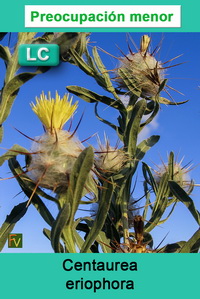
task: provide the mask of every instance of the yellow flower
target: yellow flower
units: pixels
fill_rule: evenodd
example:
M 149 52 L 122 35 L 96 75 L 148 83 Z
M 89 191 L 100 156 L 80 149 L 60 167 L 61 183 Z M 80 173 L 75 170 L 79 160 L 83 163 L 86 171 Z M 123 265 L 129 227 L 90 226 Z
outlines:
M 149 45 L 151 40 L 149 36 L 147 35 L 143 35 L 141 39 L 140 46 L 140 52 L 145 52 L 145 54 L 148 50 Z
M 56 91 L 56 94 L 55 99 L 51 98 L 51 95 L 49 91 L 48 95 L 48 99 L 45 95 L 43 91 L 39 99 L 36 96 L 36 104 L 32 103 L 31 104 L 32 109 L 34 112 L 36 114 L 47 130 L 49 130 L 53 133 L 53 130 L 61 130 L 66 122 L 70 119 L 76 110 L 77 108 L 77 101 L 76 103 L 72 105 L 72 97 L 69 101 L 69 95 L 65 94 L 62 99 Z

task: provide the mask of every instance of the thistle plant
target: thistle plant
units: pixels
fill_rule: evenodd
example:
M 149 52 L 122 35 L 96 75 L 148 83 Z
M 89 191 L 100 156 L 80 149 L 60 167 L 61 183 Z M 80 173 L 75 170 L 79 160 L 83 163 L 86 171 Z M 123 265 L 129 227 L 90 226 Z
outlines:
M 0 243 L 2 249 L 6 241 L 8 233 L 12 231 L 16 223 L 28 212 L 29 206 L 33 205 L 48 225 L 48 229 L 44 228 L 43 233 L 50 241 L 54 252 L 92 252 L 133 253 L 198 252 L 200 245 L 200 232 L 198 228 L 188 241 L 175 240 L 173 244 L 167 244 L 163 247 L 155 248 L 152 231 L 159 225 L 165 223 L 173 213 L 179 201 L 186 207 L 199 226 L 200 222 L 200 216 L 194 202 L 190 196 L 194 186 L 193 180 L 188 179 L 185 169 L 174 158 L 174 152 L 170 152 L 167 163 L 155 170 L 144 162 L 145 155 L 159 140 L 160 136 L 153 135 L 139 143 L 138 138 L 139 133 L 154 120 L 159 111 L 161 104 L 177 106 L 186 102 L 172 102 L 169 95 L 164 63 L 156 59 L 155 52 L 149 53 L 150 38 L 146 35 L 142 36 L 139 50 L 135 53 L 129 49 L 129 54 L 116 58 L 120 62 L 113 72 L 108 71 L 103 63 L 96 47 L 89 48 L 87 34 L 79 36 L 61 57 L 64 62 L 72 63 L 84 73 L 86 80 L 88 76 L 92 77 L 95 83 L 102 88 L 102 94 L 75 85 L 66 87 L 68 92 L 94 106 L 94 112 L 98 120 L 111 128 L 119 141 L 116 146 L 112 146 L 108 137 L 103 141 L 98 140 L 98 146 L 91 145 L 87 148 L 77 137 L 78 126 L 73 132 L 64 130 L 64 125 L 75 113 L 78 108 L 78 102 L 72 103 L 72 97 L 68 94 L 61 97 L 56 91 L 54 99 L 50 93 L 46 96 L 43 92 L 31 106 L 33 111 L 41 121 L 45 131 L 41 136 L 33 138 L 30 151 L 18 145 L 14 146 L 0 158 L 1 164 L 7 160 L 13 175 L 28 199 L 15 207 L 7 217 L 0 230 Z M 133 185 L 137 175 L 138 164 L 142 164 L 142 168 L 144 180 L 141 199 L 135 199 Z M 113 123 L 99 115 L 99 107 L 103 104 L 118 113 L 118 119 Z M 46 33 L 34 42 L 55 42 L 63 38 L 62 34 Z M 44 202 L 44 198 L 51 201 L 55 204 L 58 214 L 54 218 Z M 95 204 L 96 208 L 92 216 L 87 213 L 80 217 L 80 210 L 83 204 L 90 209 Z M 25 155 L 25 167 L 21 167 L 17 159 L 18 155 Z M 126 106 L 121 99 L 126 95 L 128 99 Z M 160 96 L 163 91 L 167 92 L 168 98 Z M 139 202 L 144 198 L 143 205 Z

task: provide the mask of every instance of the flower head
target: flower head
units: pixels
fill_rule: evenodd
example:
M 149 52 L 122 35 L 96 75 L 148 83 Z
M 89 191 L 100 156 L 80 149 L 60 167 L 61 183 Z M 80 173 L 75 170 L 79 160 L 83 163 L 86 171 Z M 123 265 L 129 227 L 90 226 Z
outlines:
M 95 164 L 98 169 L 99 170 L 105 172 L 111 173 L 118 172 L 122 167 L 128 159 L 127 155 L 126 154 L 122 149 L 117 149 L 119 148 L 110 146 L 110 143 L 106 136 L 105 137 L 105 144 L 102 144 L 100 140 L 98 140 L 99 145 L 99 149 L 96 153 L 98 154 L 97 158 L 95 160 Z
M 77 102 L 74 104 L 72 104 L 72 97 L 69 101 L 69 95 L 64 95 L 62 99 L 56 91 L 56 95 L 54 100 L 51 96 L 50 91 L 48 94 L 48 98 L 45 96 L 44 91 L 38 99 L 36 96 L 36 104 L 32 103 L 31 104 L 32 109 L 41 121 L 45 127 L 47 131 L 61 130 L 66 122 L 70 119 L 76 110 L 77 108 Z
M 153 54 L 149 53 L 148 49 L 150 42 L 150 37 L 146 35 L 141 37 L 140 48 L 135 54 L 131 51 L 128 55 L 124 55 L 124 57 L 120 57 L 119 59 L 121 63 L 117 70 L 117 74 L 120 76 L 116 80 L 121 88 L 129 89 L 127 85 L 132 84 L 129 82 L 131 79 L 134 84 L 133 88 L 140 91 L 142 96 L 147 97 L 152 97 L 157 95 L 159 91 L 160 86 L 164 79 L 164 69 L 161 62 L 157 61 Z M 128 77 L 128 83 L 124 81 L 122 74 L 126 74 Z
M 192 164 L 187 164 L 186 166 L 182 166 L 183 158 L 182 158 L 180 162 L 174 161 L 173 164 L 173 168 L 172 179 L 184 189 L 186 193 L 191 193 L 192 189 L 193 189 L 194 183 L 191 179 L 188 173 L 191 169 Z M 157 184 L 159 185 L 164 174 L 165 175 L 167 172 L 168 174 L 170 173 L 171 165 L 167 163 L 162 162 L 162 165 L 159 165 L 157 166 L 158 170 L 153 170 L 155 174 L 154 173 L 154 178 Z
M 38 153 L 31 156 L 31 162 L 29 166 L 29 176 L 35 183 L 39 182 L 39 186 L 42 187 L 53 190 L 56 190 L 57 188 L 66 189 L 68 185 L 69 176 L 73 168 L 75 162 L 84 147 L 81 143 L 75 136 L 71 137 L 71 135 L 68 131 L 62 130 L 56 131 L 56 135 L 46 132 L 42 135 L 38 137 L 35 137 L 35 140 L 32 145 L 30 152 Z

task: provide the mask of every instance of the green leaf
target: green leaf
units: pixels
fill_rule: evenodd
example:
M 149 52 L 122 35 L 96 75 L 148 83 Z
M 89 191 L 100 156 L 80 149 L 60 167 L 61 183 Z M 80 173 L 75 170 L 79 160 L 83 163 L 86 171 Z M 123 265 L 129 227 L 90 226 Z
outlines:
M 136 149 L 136 153 L 135 157 L 138 161 L 142 160 L 147 151 L 159 141 L 160 137 L 161 136 L 155 135 L 150 136 L 152 137 L 147 138 L 147 139 L 142 141 L 137 147 Z
M 46 206 L 40 198 L 39 196 L 34 195 L 31 201 L 31 202 L 33 205 L 37 210 L 46 223 L 50 226 L 52 226 L 53 222 L 54 222 L 54 218 L 53 217 Z
M 150 192 L 148 188 L 148 185 L 146 181 L 144 181 L 143 184 L 144 188 L 144 192 L 146 200 L 144 206 L 143 214 L 142 216 L 145 221 L 147 217 L 147 213 L 150 206 L 151 210 L 152 208 L 150 200 Z
M 146 163 L 142 162 L 142 169 L 144 177 L 147 183 L 152 187 L 155 194 L 157 193 L 158 187 L 158 186 L 154 178 L 154 176 L 153 176 L 149 166 Z
M 186 242 L 184 241 L 180 241 L 175 243 L 169 244 L 168 244 L 165 246 L 159 249 L 159 253 L 171 253 L 180 252 L 180 248 L 182 248 Z
M 11 233 L 16 223 L 24 216 L 27 211 L 27 206 L 26 208 L 27 202 L 28 201 L 21 203 L 14 207 L 9 215 L 7 216 L 5 221 L 0 229 L 0 251 L 2 250 L 8 238 L 9 233 Z
M 125 137 L 124 143 L 128 150 L 128 152 L 130 155 L 130 156 L 135 158 L 136 152 L 136 147 L 138 134 L 140 126 L 140 122 L 143 115 L 145 111 L 146 107 L 146 101 L 144 100 L 140 100 L 142 101 L 137 102 L 132 111 L 131 116 L 126 128 L 125 135 L 124 133 Z
M 185 205 L 193 216 L 197 223 L 200 225 L 200 215 L 199 211 L 195 208 L 195 205 L 193 201 L 183 189 L 174 181 L 169 181 L 169 186 L 171 190 L 171 191 L 177 198 L 178 199 Z
M 100 102 L 112 107 L 118 110 L 123 110 L 125 109 L 123 105 L 123 104 L 118 101 L 116 101 L 106 96 L 100 95 L 93 92 L 85 88 L 76 86 L 66 86 L 67 90 L 72 93 L 81 98 L 87 102 L 92 103 Z
M 8 160 L 20 154 L 25 154 L 29 153 L 29 151 L 19 145 L 16 144 L 4 154 L 1 156 L 0 157 L 0 166 L 7 160 Z
M 41 67 L 35 72 L 31 73 L 25 72 L 27 73 L 21 73 L 17 75 L 13 78 L 4 86 L 1 97 L 0 112 L 0 124 L 3 124 L 4 120 L 5 121 L 9 114 L 13 103 L 19 90 L 19 89 L 23 84 L 37 75 L 45 72 L 50 69 L 48 68 L 50 67 Z
M 164 79 L 161 83 L 159 87 L 158 94 L 163 90 L 166 85 L 166 84 L 168 80 L 166 79 Z
M 2 142 L 3 136 L 3 127 L 4 126 L 0 125 L 0 144 Z
M 152 100 L 147 102 L 147 106 L 144 114 L 145 115 L 151 114 L 154 110 L 155 108 L 155 103 L 156 105 L 159 103 Z
M 60 53 L 61 57 L 66 58 L 67 58 L 67 56 L 69 49 L 75 47 L 79 39 L 79 33 L 75 32 L 64 32 L 66 33 L 62 33 L 58 34 L 58 37 L 54 38 L 51 42 L 52 44 L 56 44 L 58 45 L 60 49 Z
M 105 89 L 106 89 L 106 85 L 105 80 L 99 73 L 99 72 L 96 67 L 94 63 L 92 58 L 90 56 L 90 59 L 88 53 L 86 50 L 87 61 L 88 59 L 88 64 L 84 61 L 82 57 L 74 50 L 70 49 L 70 54 L 73 59 L 78 67 L 83 70 L 86 74 L 94 78 L 99 85 Z
M 145 226 L 145 232 L 150 232 L 159 222 L 165 211 L 167 207 L 168 198 L 169 194 L 168 180 L 169 178 L 167 173 L 163 175 L 160 181 L 156 195 L 156 200 L 153 207 L 152 213 L 150 219 Z
M 70 180 L 69 187 L 67 191 L 67 197 L 70 198 L 66 201 L 71 203 L 71 210 L 70 221 L 72 225 L 72 223 L 76 212 L 78 208 L 78 206 L 82 197 L 83 192 L 83 188 L 85 187 L 87 180 L 87 178 L 92 167 L 93 166 L 94 156 L 93 148 L 90 146 L 82 151 L 75 163 L 72 171 L 70 176 Z
M 171 151 L 169 157 L 168 162 L 168 166 L 169 180 L 173 180 L 174 176 L 174 153 L 172 152 Z
M 43 234 L 49 239 L 47 240 L 51 240 L 51 231 L 48 229 L 44 228 L 43 230 Z
M 73 226 L 74 226 L 74 217 L 79 205 L 81 199 L 83 194 L 83 191 L 87 182 L 88 176 L 91 169 L 93 165 L 94 156 L 93 147 L 88 147 L 81 152 L 75 163 L 72 171 L 70 177 L 69 187 L 66 194 L 61 198 L 64 203 L 64 208 L 66 204 L 70 204 L 70 212 L 68 220 L 63 228 L 63 238 L 67 248 L 68 252 L 76 252 L 75 247 L 75 242 Z M 58 245 L 58 240 L 56 240 L 56 241 Z M 58 250 L 58 248 L 55 249 Z M 60 238 L 60 233 L 59 236 Z
M 53 224 L 51 232 L 51 241 L 52 247 L 56 253 L 63 252 L 62 249 L 62 247 L 60 245 L 60 239 L 65 226 L 69 220 L 71 211 L 70 204 L 67 202 L 60 211 L 54 223 Z
M 93 47 L 93 54 L 95 62 L 98 68 L 101 73 L 101 74 L 105 81 L 107 91 L 111 92 L 114 96 L 115 98 L 119 100 L 119 97 L 116 92 L 115 89 L 112 84 L 109 74 L 107 70 L 102 62 L 102 61 L 97 51 L 97 48 L 95 47 Z
M 45 228 L 43 229 L 43 233 L 47 238 L 47 239 L 51 241 L 51 231 Z M 65 250 L 62 244 L 60 242 L 60 246 L 61 252 L 65 252 Z
M 188 102 L 188 100 L 179 102 L 173 102 L 163 97 L 159 97 L 158 100 L 158 101 L 160 104 L 171 105 L 179 105 L 184 104 Z
M 194 243 L 190 250 L 190 253 L 198 253 L 200 248 L 200 239 L 199 237 L 195 243 L 194 241 Z
M 153 208 L 153 213 L 158 209 L 160 208 L 160 201 L 164 201 L 162 200 L 166 198 L 168 199 L 169 195 L 169 189 L 168 185 L 169 177 L 168 173 L 164 173 L 162 176 L 160 181 L 158 185 L 158 189 L 156 195 L 156 201 Z
M 103 252 L 106 253 L 112 253 L 112 249 L 110 245 L 110 241 L 106 236 L 105 232 L 101 231 L 100 231 L 96 239 L 96 240 L 100 245 L 102 249 Z
M 111 199 L 112 201 L 113 189 L 113 184 L 109 182 L 104 182 L 98 209 L 96 217 L 88 235 L 81 249 L 81 252 L 84 253 L 88 252 L 88 251 L 95 240 L 96 240 L 99 233 L 103 227 L 104 224 L 107 217 L 108 212 L 110 207 Z
M 20 87 L 26 82 L 32 78 L 36 75 L 47 71 L 50 67 L 39 67 L 36 72 L 30 73 L 22 73 L 15 75 L 20 67 L 18 63 L 18 46 L 22 44 L 28 44 L 32 43 L 36 32 L 18 32 L 18 40 L 14 47 L 14 51 L 12 55 L 10 55 L 9 50 L 5 47 L 0 49 L 1 56 L 5 59 L 7 68 L 6 69 L 6 73 L 4 81 L 4 86 L 1 91 L 0 104 L 0 127 L 6 119 L 10 113 L 12 105 L 18 93 Z M 1 137 L 0 141 L 2 140 L 3 132 L 1 128 L 0 138 Z
M 3 47 L 1 44 L 0 47 L 0 57 L 7 63 L 11 57 L 11 55 L 10 51 L 8 47 Z
M 76 230 L 75 228 L 73 231 L 74 238 L 77 246 L 78 246 L 79 250 L 80 250 L 84 243 L 84 241 L 80 235 Z M 88 250 L 88 253 L 92 253 L 91 250 Z
M 173 212 L 177 203 L 177 201 L 175 202 L 174 203 L 169 213 L 168 212 L 168 216 L 164 219 L 158 222 L 158 225 L 160 225 L 167 221 Z
M 182 247 L 179 252 L 182 253 L 190 253 L 192 249 L 192 247 L 194 251 L 199 250 L 200 246 L 199 241 L 200 243 L 200 229 L 198 229 L 194 234 Z M 195 243 L 197 247 L 195 249 Z
M 96 102 L 95 107 L 95 111 L 94 109 L 95 114 L 98 119 L 99 120 L 104 123 L 106 124 L 116 131 L 120 129 L 115 125 L 108 121 L 100 117 L 97 111 L 98 102 L 97 104 Z
M 51 241 L 51 231 L 48 229 L 44 228 L 43 230 L 43 234 L 47 237 L 47 239 Z
M 71 49 L 70 48 L 69 53 L 75 62 L 78 67 L 82 70 L 88 75 L 94 77 L 95 73 L 95 71 L 88 65 L 87 64 L 83 59 L 75 50 Z
M 145 122 L 140 125 L 140 128 L 143 129 L 143 127 L 150 123 L 155 117 L 159 111 L 159 109 L 160 107 L 158 102 L 155 102 L 153 111 L 151 115 Z M 146 109 L 144 114 L 145 115 L 146 113 Z

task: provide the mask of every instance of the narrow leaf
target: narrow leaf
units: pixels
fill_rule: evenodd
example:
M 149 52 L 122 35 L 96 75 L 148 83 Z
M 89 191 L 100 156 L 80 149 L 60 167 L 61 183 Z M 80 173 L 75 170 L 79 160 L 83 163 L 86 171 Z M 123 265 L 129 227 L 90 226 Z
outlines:
M 159 97 L 158 100 L 160 104 L 171 105 L 179 105 L 184 104 L 188 102 L 188 100 L 179 102 L 173 102 L 163 97 Z
M 19 145 L 16 144 L 4 154 L 1 156 L 0 157 L 0 166 L 7 160 L 8 160 L 20 154 L 27 154 L 29 151 Z
M 173 194 L 185 205 L 193 216 L 199 226 L 200 224 L 200 215 L 199 211 L 195 208 L 195 205 L 193 201 L 183 189 L 174 181 L 169 181 L 169 186 Z
M 168 175 L 167 173 L 163 175 L 159 184 L 158 189 L 156 195 L 156 199 L 152 212 L 150 219 L 145 226 L 145 232 L 150 232 L 159 222 L 165 211 L 167 207 L 168 198 L 169 194 L 168 181 Z
M 110 241 L 106 236 L 105 232 L 101 231 L 100 231 L 96 239 L 98 243 L 99 243 L 101 247 L 103 252 L 106 253 L 112 253 L 112 248 L 110 246 Z
M 63 225 L 62 230 L 59 234 L 59 238 L 62 231 L 64 241 L 69 252 L 75 252 L 75 239 L 73 234 L 74 232 L 73 228 L 74 222 L 74 217 L 79 205 L 81 199 L 83 195 L 83 191 L 85 187 L 87 181 L 88 175 L 93 165 L 94 154 L 92 147 L 88 147 L 81 152 L 75 163 L 72 171 L 70 175 L 70 180 L 68 189 L 66 195 L 62 197 L 63 205 L 65 207 L 67 203 L 70 207 L 70 211 L 69 216 L 67 216 L 68 221 L 62 223 Z M 54 250 L 59 250 L 57 236 L 56 238 L 56 243 L 52 243 Z M 60 219 L 58 218 L 56 222 Z M 67 211 L 65 210 L 63 213 Z
M 131 157 L 135 157 L 136 151 L 136 147 L 138 134 L 140 126 L 140 122 L 143 115 L 145 111 L 146 107 L 146 101 L 144 100 L 140 100 L 142 101 L 137 102 L 133 109 L 132 114 L 131 112 L 131 117 L 127 125 L 125 135 L 126 136 L 125 141 L 125 146 L 129 147 L 128 148 L 128 151 L 131 156 Z
M 74 219 L 74 216 L 78 208 L 78 206 L 82 197 L 83 191 L 83 187 L 84 189 L 87 179 L 88 175 L 93 165 L 94 155 L 94 153 L 92 147 L 87 147 L 89 148 L 84 149 L 77 159 L 74 165 L 72 172 L 70 176 L 70 180 L 69 187 L 67 193 L 67 197 L 70 197 L 69 201 L 71 204 L 71 209 L 70 222 L 72 223 Z
M 0 57 L 6 62 L 8 62 L 11 57 L 11 55 L 10 51 L 8 47 L 3 47 L 1 44 L 0 46 Z
M 159 111 L 159 109 L 160 107 L 158 102 L 155 102 L 153 111 L 151 115 L 145 122 L 140 125 L 140 127 L 141 129 L 152 121 L 155 117 Z M 146 109 L 144 114 L 145 116 L 146 114 Z
M 142 169 L 144 177 L 147 183 L 152 187 L 155 194 L 157 193 L 158 186 L 153 176 L 149 166 L 146 163 L 142 162 Z
M 136 153 L 135 157 L 138 161 L 143 159 L 143 158 L 147 151 L 159 141 L 160 137 L 161 136 L 155 135 L 153 135 L 147 139 L 142 141 L 137 147 L 136 149 Z
M 165 246 L 159 249 L 159 252 L 162 253 L 162 252 L 167 253 L 172 253 L 179 252 L 180 250 L 180 248 L 182 248 L 186 242 L 184 241 L 180 241 L 175 243 L 169 244 L 168 244 Z
M 37 75 L 45 72 L 50 69 L 48 68 L 50 67 L 40 67 L 36 72 L 30 73 L 21 73 L 17 75 L 8 82 L 4 87 L 2 93 L 0 108 L 0 124 L 3 124 L 9 114 L 13 103 L 19 90 L 19 89 L 23 84 Z
M 71 49 L 70 48 L 69 53 L 75 62 L 78 67 L 83 70 L 86 74 L 92 76 L 92 78 L 95 74 L 94 70 L 88 65 L 87 64 L 83 59 L 75 50 Z
M 195 248 L 195 250 L 199 250 L 200 244 L 199 245 L 200 237 L 200 229 L 198 229 L 194 234 L 183 246 L 179 252 L 182 253 L 190 253 L 192 248 L 196 247 L 194 245 L 198 243 L 198 248 Z
M 94 109 L 95 114 L 98 119 L 99 120 L 104 123 L 106 124 L 116 131 L 120 129 L 115 125 L 108 121 L 100 117 L 97 111 L 98 102 L 97 104 L 96 102 L 95 107 L 95 111 Z
M 68 203 L 66 203 L 60 211 L 54 223 L 53 224 L 51 232 L 51 243 L 53 248 L 56 253 L 62 252 L 62 248 L 60 245 L 60 239 L 64 228 L 70 217 L 71 210 L 70 208 L 70 204 Z
M 100 201 L 99 206 L 96 217 L 88 235 L 85 242 L 82 247 L 81 250 L 82 253 L 88 252 L 88 251 L 93 243 L 96 239 L 104 224 L 109 210 L 113 192 L 113 186 L 111 183 L 105 182 L 103 186 L 104 189 L 102 189 L 102 196 Z
M 115 89 L 112 84 L 109 74 L 102 61 L 97 51 L 97 48 L 95 47 L 93 47 L 93 54 L 95 62 L 105 81 L 106 86 L 107 90 L 113 94 L 115 98 L 119 100 L 119 98 L 115 90 Z
M 91 103 L 100 102 L 112 107 L 119 110 L 123 110 L 125 109 L 123 105 L 123 104 L 118 101 L 116 101 L 106 96 L 100 95 L 85 88 L 76 86 L 66 86 L 67 90 L 72 93 L 81 98 L 87 102 Z

